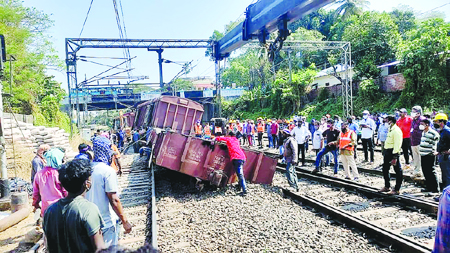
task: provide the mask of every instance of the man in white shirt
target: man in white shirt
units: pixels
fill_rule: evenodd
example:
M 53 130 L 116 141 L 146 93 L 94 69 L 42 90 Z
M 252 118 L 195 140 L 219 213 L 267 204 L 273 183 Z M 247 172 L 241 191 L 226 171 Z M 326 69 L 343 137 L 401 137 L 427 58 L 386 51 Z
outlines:
M 299 155 L 301 150 L 302 160 L 302 166 L 305 166 L 305 144 L 311 137 L 311 133 L 306 126 L 303 121 L 299 121 L 292 131 L 291 134 L 295 139 L 297 143 L 298 147 L 298 151 Z
M 369 111 L 365 110 L 364 112 L 363 110 L 363 118 L 360 122 L 359 124 L 361 129 L 361 140 L 363 145 L 363 149 L 365 158 L 364 162 L 368 162 L 368 150 L 370 153 L 370 164 L 373 164 L 374 160 L 374 156 L 373 143 L 372 139 L 373 137 L 373 133 L 376 128 L 376 125 L 373 119 L 370 118 L 370 114 Z
M 91 177 L 91 188 L 86 195 L 86 199 L 96 204 L 100 211 L 104 223 L 102 229 L 103 236 L 106 247 L 117 245 L 119 238 L 119 234 L 118 217 L 122 222 L 125 233 L 130 233 L 132 229 L 132 225 L 128 221 L 123 210 L 118 194 L 118 180 L 115 170 L 110 166 L 109 166 L 112 153 L 110 140 L 102 136 L 98 136 L 93 139 L 93 148 L 95 156 L 93 163 L 93 171 Z

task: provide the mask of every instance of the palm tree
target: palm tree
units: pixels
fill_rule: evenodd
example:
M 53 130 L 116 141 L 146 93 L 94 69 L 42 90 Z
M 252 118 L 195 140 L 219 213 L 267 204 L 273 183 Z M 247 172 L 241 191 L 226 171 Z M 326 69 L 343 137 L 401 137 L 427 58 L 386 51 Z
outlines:
M 368 0 L 339 0 L 335 3 L 337 3 L 341 5 L 335 10 L 334 14 L 335 20 L 340 14 L 342 18 L 344 20 L 355 14 L 361 14 L 363 11 L 363 9 L 367 9 L 370 3 Z

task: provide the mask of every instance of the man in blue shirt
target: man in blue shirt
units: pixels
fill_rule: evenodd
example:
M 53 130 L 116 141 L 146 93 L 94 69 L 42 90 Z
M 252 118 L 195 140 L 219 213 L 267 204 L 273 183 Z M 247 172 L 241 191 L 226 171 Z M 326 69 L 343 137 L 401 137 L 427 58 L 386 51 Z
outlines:
M 140 138 L 139 131 L 134 131 L 133 136 L 133 141 L 134 153 L 138 153 L 139 151 L 139 143 L 138 143 Z
M 437 150 L 436 154 L 438 157 L 439 165 L 441 169 L 442 179 L 443 184 L 442 188 L 445 188 L 450 185 L 450 161 L 449 157 L 450 151 L 450 128 L 446 125 L 448 120 L 448 116 L 443 113 L 438 113 L 433 120 L 433 124 L 435 128 L 440 134 L 440 139 L 437 145 Z

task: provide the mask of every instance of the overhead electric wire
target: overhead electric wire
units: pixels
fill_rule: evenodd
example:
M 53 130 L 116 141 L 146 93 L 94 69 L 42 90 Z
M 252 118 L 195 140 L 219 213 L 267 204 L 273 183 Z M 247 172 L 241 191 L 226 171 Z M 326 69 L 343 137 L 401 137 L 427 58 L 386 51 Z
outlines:
M 122 39 L 126 39 L 126 30 L 125 33 L 123 28 L 122 30 L 122 23 L 124 24 L 124 19 L 122 6 L 120 0 L 119 1 L 119 5 L 117 4 L 117 0 L 113 0 L 114 9 L 116 17 L 116 22 L 118 27 L 119 33 L 119 37 Z M 126 48 L 124 43 L 124 57 L 128 58 L 132 57 L 130 55 L 129 48 Z M 121 21 L 120 15 L 119 13 L 118 6 L 120 6 L 122 15 L 122 22 Z M 127 64 L 128 69 L 129 68 L 131 68 L 131 64 L 129 61 Z M 127 74 L 130 75 L 130 73 Z
M 114 66 L 100 63 L 93 61 L 84 59 L 80 59 L 78 60 L 82 61 L 95 64 L 108 67 L 113 68 L 114 68 Z M 115 67 L 118 69 L 124 69 L 126 68 L 121 68 Z
M 85 84 L 86 82 L 98 77 L 103 74 L 113 69 L 118 67 L 118 66 L 122 65 L 127 62 L 137 57 L 133 57 L 133 58 L 125 60 L 125 61 L 112 67 L 111 68 L 104 71 L 84 81 Z
M 94 0 L 91 0 L 90 5 L 85 18 L 82 28 L 79 35 L 79 39 L 81 36 L 83 31 L 88 18 L 92 5 Z
M 450 4 L 450 2 L 449 2 L 447 3 L 446 3 L 442 5 L 427 11 L 421 13 L 416 16 L 420 16 L 424 14 L 435 10 L 443 7 Z

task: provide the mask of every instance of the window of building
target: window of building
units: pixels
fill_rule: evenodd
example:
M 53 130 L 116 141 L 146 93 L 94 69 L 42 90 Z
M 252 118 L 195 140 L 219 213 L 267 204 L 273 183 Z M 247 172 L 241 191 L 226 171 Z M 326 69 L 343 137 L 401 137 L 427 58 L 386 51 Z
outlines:
M 330 84 L 329 83 L 325 83 L 325 85 L 327 88 Z
M 312 85 L 312 89 L 318 89 L 318 83 L 316 83 Z
M 388 75 L 394 74 L 398 73 L 398 69 L 396 65 L 392 65 L 394 66 L 388 66 Z

